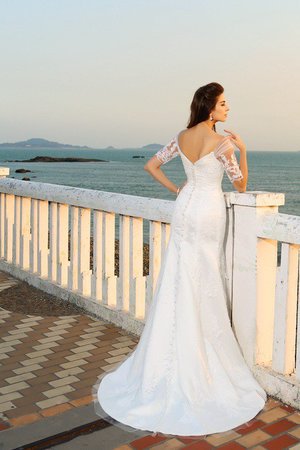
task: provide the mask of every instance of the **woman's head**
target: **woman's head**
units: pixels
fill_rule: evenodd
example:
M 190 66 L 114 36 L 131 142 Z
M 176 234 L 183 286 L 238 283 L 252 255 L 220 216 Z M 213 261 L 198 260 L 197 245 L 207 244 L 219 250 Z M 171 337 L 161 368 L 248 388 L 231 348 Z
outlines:
M 186 128 L 190 128 L 201 122 L 206 121 L 210 121 L 214 124 L 213 128 L 215 131 L 215 123 L 218 121 L 225 121 L 227 116 L 228 107 L 224 95 L 224 89 L 219 83 L 213 82 L 199 88 L 195 93 L 190 107 L 191 111 L 189 122 Z

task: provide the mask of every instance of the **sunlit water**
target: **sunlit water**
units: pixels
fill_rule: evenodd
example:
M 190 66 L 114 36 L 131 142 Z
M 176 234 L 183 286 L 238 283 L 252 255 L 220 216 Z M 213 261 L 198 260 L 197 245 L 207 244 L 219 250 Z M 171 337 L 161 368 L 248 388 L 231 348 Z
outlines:
M 161 185 L 143 170 L 144 163 L 156 152 L 139 149 L 97 150 L 85 150 L 5 149 L 1 148 L 0 153 L 0 166 L 10 167 L 10 176 L 20 180 L 25 176 L 30 177 L 31 181 L 43 182 L 133 195 L 138 196 L 174 200 L 176 196 Z M 247 156 L 249 173 L 247 191 L 259 191 L 280 192 L 285 194 L 285 205 L 279 207 L 279 212 L 295 215 L 300 215 L 300 152 L 274 152 L 266 151 L 252 152 L 248 151 Z M 49 156 L 98 158 L 109 162 L 70 163 L 17 163 L 7 162 L 7 160 L 26 159 L 45 155 Z M 182 184 L 186 179 L 180 156 L 179 156 L 162 167 L 167 176 L 176 184 Z M 225 173 L 222 184 L 223 191 L 229 191 L 234 190 Z M 19 168 L 29 169 L 33 172 L 26 174 L 16 174 L 15 170 Z M 134 155 L 141 155 L 145 158 L 133 158 Z

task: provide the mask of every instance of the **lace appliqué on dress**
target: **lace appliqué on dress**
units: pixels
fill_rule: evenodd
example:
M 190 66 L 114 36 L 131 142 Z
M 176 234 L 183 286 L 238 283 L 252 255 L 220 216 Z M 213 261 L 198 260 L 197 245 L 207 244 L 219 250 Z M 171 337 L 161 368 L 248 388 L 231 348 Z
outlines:
M 234 151 L 234 147 L 229 139 L 225 139 L 221 144 L 218 149 L 216 153 L 216 157 L 222 164 L 230 181 L 232 182 L 237 180 L 241 180 L 244 178 L 236 158 Z
M 172 138 L 170 142 L 169 142 L 161 149 L 157 152 L 156 151 L 155 155 L 162 164 L 164 164 L 168 162 L 174 158 L 179 155 L 178 146 L 177 148 L 176 137 Z

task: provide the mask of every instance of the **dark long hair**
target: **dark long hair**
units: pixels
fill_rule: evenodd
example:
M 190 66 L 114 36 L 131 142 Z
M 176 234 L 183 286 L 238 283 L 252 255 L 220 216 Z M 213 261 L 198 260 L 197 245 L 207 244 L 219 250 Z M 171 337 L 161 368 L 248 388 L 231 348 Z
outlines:
M 214 109 L 215 105 L 216 105 L 218 96 L 224 92 L 224 88 L 220 84 L 216 82 L 212 82 L 199 88 L 195 93 L 190 107 L 191 111 L 189 121 L 187 127 L 190 128 L 205 120 L 209 119 L 210 112 Z M 215 124 L 213 128 L 215 132 Z

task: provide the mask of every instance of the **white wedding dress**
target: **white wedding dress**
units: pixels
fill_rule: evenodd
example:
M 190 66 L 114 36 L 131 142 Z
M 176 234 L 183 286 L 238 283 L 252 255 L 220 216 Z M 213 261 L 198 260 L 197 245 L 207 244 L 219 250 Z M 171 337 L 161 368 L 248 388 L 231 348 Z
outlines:
M 227 135 L 216 148 L 193 163 L 185 156 L 178 144 L 179 132 L 169 143 L 156 153 L 157 158 L 164 164 L 180 154 L 187 178 L 187 182 L 176 199 L 171 222 L 170 237 L 142 334 L 137 345 L 130 355 L 110 372 L 101 376 L 96 391 L 96 402 L 107 415 L 106 419 L 113 418 L 116 425 L 125 424 L 136 429 L 185 436 L 205 435 L 230 430 L 252 419 L 264 406 L 267 399 L 266 393 L 254 377 L 243 356 L 231 327 L 226 303 L 224 243 L 226 214 L 225 198 L 221 186 L 224 170 L 231 182 L 243 177 L 234 153 L 234 147 Z M 100 409 L 96 407 L 97 414 L 102 415 Z

